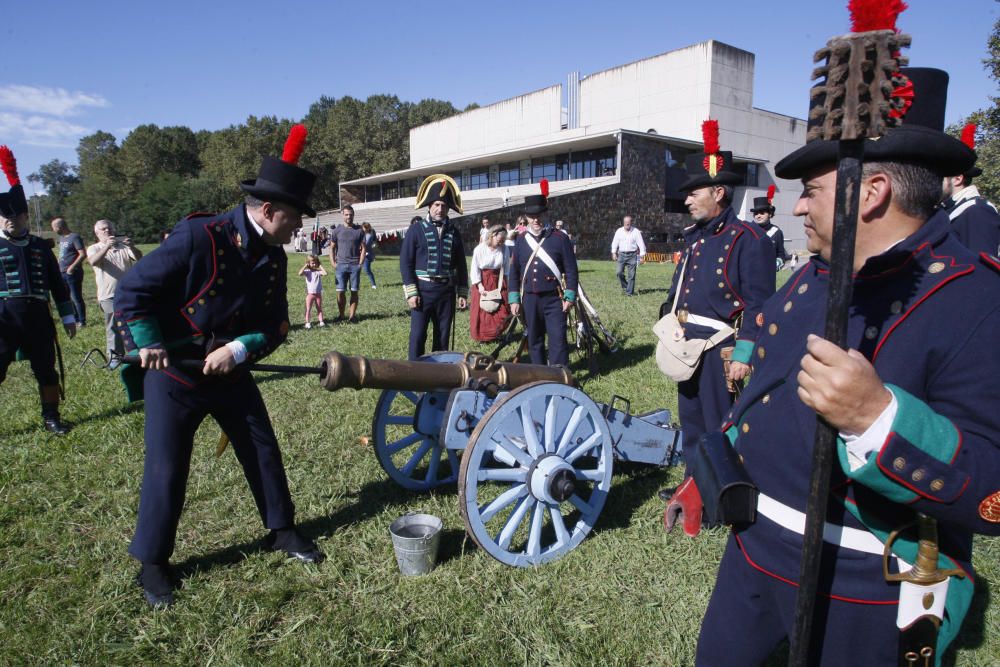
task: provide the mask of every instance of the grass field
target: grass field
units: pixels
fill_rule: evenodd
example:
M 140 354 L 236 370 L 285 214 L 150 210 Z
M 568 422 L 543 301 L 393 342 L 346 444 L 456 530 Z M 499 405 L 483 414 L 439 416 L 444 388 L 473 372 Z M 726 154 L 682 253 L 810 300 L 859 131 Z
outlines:
M 369 435 L 378 391 L 326 393 L 313 378 L 258 376 L 281 445 L 301 528 L 318 539 L 329 560 L 318 566 L 304 566 L 260 549 L 263 530 L 234 455 L 213 458 L 219 428 L 209 421 L 199 430 L 174 562 L 185 577 L 172 610 L 150 611 L 132 580 L 138 566 L 125 554 L 133 529 L 143 462 L 143 408 L 126 405 L 114 373 L 78 366 L 87 349 L 103 346 L 103 333 L 88 268 L 90 324 L 75 340 L 62 340 L 68 375 L 63 415 L 77 426 L 66 438 L 51 437 L 41 429 L 35 383 L 25 362 L 14 364 L 2 390 L 0 500 L 0 664 L 94 664 L 621 665 L 690 665 L 726 532 L 710 530 L 694 540 L 661 531 L 662 505 L 654 491 L 681 479 L 680 469 L 632 469 L 616 476 L 610 498 L 592 535 L 562 560 L 533 570 L 502 566 L 466 539 L 455 489 L 412 495 L 390 483 L 362 438 Z M 620 336 L 623 352 L 601 360 L 605 374 L 587 381 L 584 388 L 598 402 L 617 394 L 630 398 L 637 412 L 665 406 L 676 412 L 676 389 L 654 368 L 652 329 L 672 267 L 656 265 L 640 267 L 638 297 L 625 300 L 617 287 L 612 262 L 585 261 L 580 276 L 605 322 Z M 301 328 L 304 285 L 296 275 L 302 256 L 291 256 L 289 271 L 292 329 L 288 342 L 267 360 L 272 363 L 317 364 L 326 351 L 405 359 L 408 327 L 395 257 L 375 261 L 379 290 L 361 287 L 360 323 L 307 330 Z M 1000 542 L 979 539 L 975 564 L 980 573 L 972 614 L 949 659 L 958 665 L 1000 665 L 1000 615 L 989 594 L 1000 580 Z M 409 579 L 398 576 L 387 526 L 399 515 L 416 509 L 443 517 L 445 527 L 438 566 L 429 576 Z M 469 340 L 467 314 L 458 315 L 457 348 L 488 351 Z M 332 276 L 326 280 L 326 317 L 336 315 Z

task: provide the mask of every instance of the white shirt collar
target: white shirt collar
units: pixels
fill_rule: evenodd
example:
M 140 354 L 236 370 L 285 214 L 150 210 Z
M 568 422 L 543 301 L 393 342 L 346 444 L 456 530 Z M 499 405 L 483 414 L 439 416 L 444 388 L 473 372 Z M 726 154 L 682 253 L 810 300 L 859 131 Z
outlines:
M 257 233 L 260 238 L 262 239 L 264 235 L 264 231 L 262 227 L 258 224 L 250 212 L 250 208 L 245 208 L 246 216 L 252 227 Z

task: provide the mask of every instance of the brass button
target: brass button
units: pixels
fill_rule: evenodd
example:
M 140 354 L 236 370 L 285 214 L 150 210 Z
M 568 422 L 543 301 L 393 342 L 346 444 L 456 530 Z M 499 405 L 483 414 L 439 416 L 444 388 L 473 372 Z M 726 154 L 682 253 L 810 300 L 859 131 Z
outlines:
M 740 306 L 740 302 L 738 301 L 734 301 L 732 302 L 734 307 L 738 307 Z
M 930 487 L 934 492 L 940 491 L 944 486 L 944 481 L 940 479 L 936 479 L 931 482 Z
M 198 301 L 198 302 L 199 305 L 203 305 L 207 302 L 206 301 L 204 298 L 200 298 Z
M 728 300 L 729 299 L 732 297 L 731 293 L 729 293 L 727 292 L 724 296 L 724 298 Z
M 764 359 L 765 355 L 765 349 L 762 347 L 758 347 L 758 351 L 757 352 L 758 356 L 760 359 Z
M 922 598 L 922 605 L 925 610 L 929 610 L 933 607 L 934 601 L 934 594 L 930 592 L 924 594 Z
M 764 404 L 768 404 L 770 400 L 770 396 L 769 394 L 765 394 L 760 401 Z
M 939 273 L 944 270 L 945 266 L 943 262 L 934 262 L 929 266 L 928 271 L 933 274 Z
M 729 245 L 731 244 L 726 244 L 724 247 L 725 250 L 729 250 L 731 246 Z
M 864 335 L 866 339 L 873 340 L 878 334 L 878 328 L 874 326 L 870 326 L 865 329 Z
M 799 286 L 797 290 L 798 294 L 804 294 L 808 289 L 808 284 L 803 284 Z
M 792 301 L 791 303 L 790 301 L 785 303 L 784 308 L 784 312 L 789 312 L 792 308 Z
M 685 294 L 689 293 L 690 291 L 691 290 L 686 288 L 685 290 Z
M 911 477 L 913 481 L 918 482 L 922 480 L 926 476 L 926 472 L 923 468 L 919 468 L 913 472 Z
M 744 434 L 749 432 L 750 428 L 750 427 L 748 423 L 744 423 L 741 428 L 741 429 Z
M 221 278 L 218 278 L 216 282 L 220 285 L 224 283 L 224 279 L 220 277 Z
M 733 230 L 731 231 L 731 235 L 735 235 L 737 231 Z
M 890 309 L 891 313 L 896 314 L 901 313 L 902 309 L 902 301 L 896 301 L 891 304 Z
M 217 292 L 213 289 L 214 290 L 209 290 L 208 294 L 210 295 L 208 296 L 216 296 Z
M 698 269 L 698 265 L 696 263 L 694 266 L 693 264 L 693 269 Z
M 271 267 L 276 269 L 278 268 L 278 264 L 275 262 L 271 264 Z
M 718 285 L 719 288 L 724 288 L 725 284 L 724 282 L 719 282 Z
M 224 263 L 220 263 L 219 268 L 223 270 L 226 268 L 226 264 Z
M 191 307 L 188 307 L 187 309 L 188 313 L 192 314 L 195 312 L 195 308 Z
M 721 275 L 723 271 L 722 270 L 721 268 L 720 268 L 716 270 L 716 273 L 719 275 Z
M 770 335 L 774 335 L 778 332 L 778 327 L 776 323 L 771 323 L 768 328 L 768 331 Z
M 704 239 L 700 239 L 699 243 L 704 245 L 705 241 Z
M 724 258 L 720 257 L 719 256 L 718 261 L 717 259 L 718 263 L 722 263 L 724 260 Z
M 123 324 L 121 321 L 117 321 L 116 324 L 116 326 L 120 327 L 124 325 Z
M 218 255 L 220 256 L 224 255 L 224 251 L 223 249 L 219 249 L 217 252 Z
M 276 280 L 276 276 L 273 276 L 273 275 L 269 277 L 269 280 L 273 282 L 274 281 Z
M 906 463 L 904 457 L 898 457 L 893 460 L 893 467 L 897 470 L 904 470 Z

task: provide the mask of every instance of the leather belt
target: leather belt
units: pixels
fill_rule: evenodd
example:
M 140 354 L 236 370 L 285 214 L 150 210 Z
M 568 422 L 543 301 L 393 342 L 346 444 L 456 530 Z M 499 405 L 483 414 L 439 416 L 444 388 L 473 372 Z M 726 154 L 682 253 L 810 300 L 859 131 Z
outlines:
M 882 556 L 884 552 L 884 545 L 875 535 L 868 531 L 832 524 L 825 521 L 823 531 L 823 540 L 828 543 L 873 555 Z M 778 501 L 760 492 L 758 499 L 757 512 L 784 528 L 800 535 L 804 533 L 806 514 L 801 512 Z
M 449 277 L 427 276 L 418 276 L 419 280 L 436 283 L 446 283 L 450 282 L 451 278 Z
M 722 321 L 690 313 L 688 312 L 686 322 L 687 323 L 710 328 L 720 331 L 726 328 L 730 328 L 732 326 Z

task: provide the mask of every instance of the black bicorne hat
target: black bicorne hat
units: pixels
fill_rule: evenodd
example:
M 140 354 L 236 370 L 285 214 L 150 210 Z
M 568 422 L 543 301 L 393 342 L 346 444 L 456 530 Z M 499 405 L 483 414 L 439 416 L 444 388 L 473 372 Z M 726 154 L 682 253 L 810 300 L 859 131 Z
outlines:
M 976 153 L 959 140 L 943 132 L 947 96 L 948 74 L 941 70 L 929 68 L 901 68 L 900 73 L 910 81 L 913 89 L 912 104 L 902 118 L 900 126 L 886 130 L 885 136 L 865 141 L 864 162 L 904 162 L 922 165 L 943 176 L 963 174 L 975 165 Z M 821 167 L 836 165 L 838 157 L 838 141 L 818 139 L 810 142 L 785 157 L 775 165 L 775 174 L 782 179 L 799 179 Z
M 293 126 L 286 142 L 281 160 L 270 156 L 264 157 L 257 179 L 243 181 L 240 186 L 243 191 L 263 201 L 277 201 L 292 205 L 301 210 L 306 216 L 315 217 L 316 211 L 307 203 L 317 178 L 314 174 L 298 166 L 297 162 L 305 146 L 306 136 L 306 128 L 301 124 Z
M 16 161 L 13 154 L 7 146 L 0 146 L 0 168 L 4 173 L 11 187 L 7 193 L 0 193 L 0 214 L 9 219 L 13 219 L 17 215 L 28 212 L 28 207 L 23 188 L 18 175 Z
M 543 178 L 539 182 L 540 194 L 526 195 L 524 201 L 525 207 L 524 211 L 526 214 L 537 215 L 548 210 L 547 203 L 547 199 L 549 192 L 549 184 L 548 180 Z
M 732 152 L 719 150 L 719 138 L 718 120 L 708 120 L 703 122 L 702 127 L 704 151 L 700 153 L 689 155 L 685 158 L 685 169 L 688 179 L 677 188 L 683 192 L 689 192 L 696 189 L 709 186 L 726 185 L 734 186 L 743 183 L 743 177 L 731 170 L 734 166 Z
M 427 206 L 437 201 L 443 201 L 449 209 L 462 215 L 463 211 L 461 192 L 456 182 L 449 176 L 445 174 L 433 174 L 424 179 L 418 191 L 415 203 L 415 210 Z

